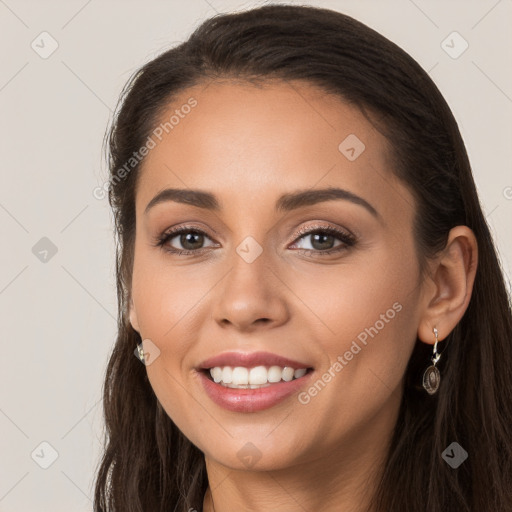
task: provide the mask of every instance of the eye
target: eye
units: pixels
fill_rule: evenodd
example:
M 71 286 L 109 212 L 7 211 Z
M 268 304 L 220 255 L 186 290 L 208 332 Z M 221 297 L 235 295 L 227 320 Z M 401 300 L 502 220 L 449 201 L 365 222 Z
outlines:
M 201 251 L 205 238 L 209 238 L 205 232 L 197 228 L 182 226 L 178 228 L 166 231 L 164 234 L 158 237 L 155 245 L 160 247 L 166 251 L 179 255 L 188 255 L 200 252 Z M 180 244 L 184 249 L 181 249 L 171 246 L 171 242 L 176 238 L 176 243 Z
M 351 234 L 331 226 L 317 226 L 302 228 L 299 232 L 295 234 L 295 240 L 304 240 L 311 236 L 311 248 L 306 248 L 302 247 L 298 252 L 302 254 L 326 255 L 343 251 L 354 245 L 356 241 L 355 237 Z M 200 253 L 208 247 L 202 247 L 206 239 L 210 239 L 205 232 L 195 227 L 186 226 L 182 226 L 177 228 L 169 230 L 157 237 L 155 245 L 170 253 L 178 255 L 191 255 Z M 182 249 L 173 246 L 172 242 L 176 239 L 175 243 L 181 244 Z M 336 240 L 340 242 L 337 246 L 333 246 Z M 214 244 L 209 247 L 217 246 Z
M 305 240 L 309 237 L 311 241 L 311 248 L 301 248 L 300 253 L 305 254 L 326 255 L 343 251 L 356 244 L 356 239 L 352 234 L 330 226 L 313 226 L 315 227 L 304 228 L 299 231 L 296 236 L 299 236 L 299 240 Z M 341 243 L 337 246 L 333 245 L 337 239 Z

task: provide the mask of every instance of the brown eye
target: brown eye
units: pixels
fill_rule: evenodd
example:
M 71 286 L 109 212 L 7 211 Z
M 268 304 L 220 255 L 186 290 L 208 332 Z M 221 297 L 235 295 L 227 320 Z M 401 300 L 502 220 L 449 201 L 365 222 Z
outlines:
M 203 231 L 193 228 L 183 227 L 166 232 L 158 239 L 156 245 L 161 247 L 168 252 L 180 255 L 187 255 L 201 252 L 206 247 L 203 247 L 205 240 L 210 238 Z
M 332 248 L 335 241 L 335 237 L 329 234 L 315 233 L 308 236 L 311 236 L 311 244 L 315 250 L 324 250 Z
M 300 247 L 300 253 L 305 253 L 313 255 L 326 255 L 345 250 L 354 245 L 356 241 L 355 237 L 347 232 L 345 232 L 331 226 L 323 227 L 316 226 L 312 229 L 304 229 L 299 232 L 299 241 L 310 239 L 310 247 Z M 337 239 L 339 243 L 335 245 Z M 298 241 L 293 244 L 297 245 Z
M 180 243 L 185 250 L 193 250 L 201 248 L 201 247 L 204 242 L 204 237 L 201 233 L 195 232 L 187 232 L 186 234 L 182 234 L 172 238 L 179 238 Z

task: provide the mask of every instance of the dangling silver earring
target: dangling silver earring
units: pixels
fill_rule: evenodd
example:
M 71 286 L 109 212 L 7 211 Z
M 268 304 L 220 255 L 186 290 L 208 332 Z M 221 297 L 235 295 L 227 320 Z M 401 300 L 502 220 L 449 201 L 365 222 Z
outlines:
M 438 333 L 437 328 L 434 327 L 433 330 L 435 337 L 435 342 L 433 350 L 433 356 L 431 357 L 432 365 L 427 368 L 424 373 L 423 378 L 423 386 L 426 391 L 431 395 L 435 394 L 438 391 L 440 383 L 440 373 L 436 365 L 439 360 L 441 356 L 437 351 L 438 337 Z

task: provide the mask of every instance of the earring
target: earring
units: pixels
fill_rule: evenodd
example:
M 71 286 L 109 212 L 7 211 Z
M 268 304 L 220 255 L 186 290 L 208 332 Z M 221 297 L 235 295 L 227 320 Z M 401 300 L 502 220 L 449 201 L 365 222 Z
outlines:
M 137 345 L 137 347 L 134 352 L 135 354 L 140 360 L 142 362 L 145 364 L 145 359 L 143 345 L 142 343 L 141 343 Z
M 423 386 L 426 391 L 431 395 L 435 394 L 438 390 L 440 383 L 440 373 L 436 365 L 439 360 L 441 356 L 437 351 L 438 337 L 438 333 L 437 328 L 434 327 L 433 330 L 435 337 L 435 342 L 433 350 L 433 354 L 431 360 L 433 364 L 426 369 L 423 376 Z

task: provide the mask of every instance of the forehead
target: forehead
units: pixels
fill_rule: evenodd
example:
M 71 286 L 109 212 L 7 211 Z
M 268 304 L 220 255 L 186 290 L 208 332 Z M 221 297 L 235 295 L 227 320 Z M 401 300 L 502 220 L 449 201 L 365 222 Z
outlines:
M 143 162 L 137 194 L 137 209 L 144 207 L 156 193 L 166 187 L 206 189 L 236 205 L 237 201 L 257 200 L 262 202 L 289 190 L 329 186 L 342 186 L 370 198 L 383 195 L 383 180 L 392 185 L 387 191 L 392 194 L 403 186 L 396 181 L 390 169 L 387 141 L 357 108 L 313 85 L 297 82 L 270 82 L 257 86 L 246 83 L 226 81 L 204 83 L 182 91 L 162 113 L 156 125 L 160 130 L 160 137 Z

